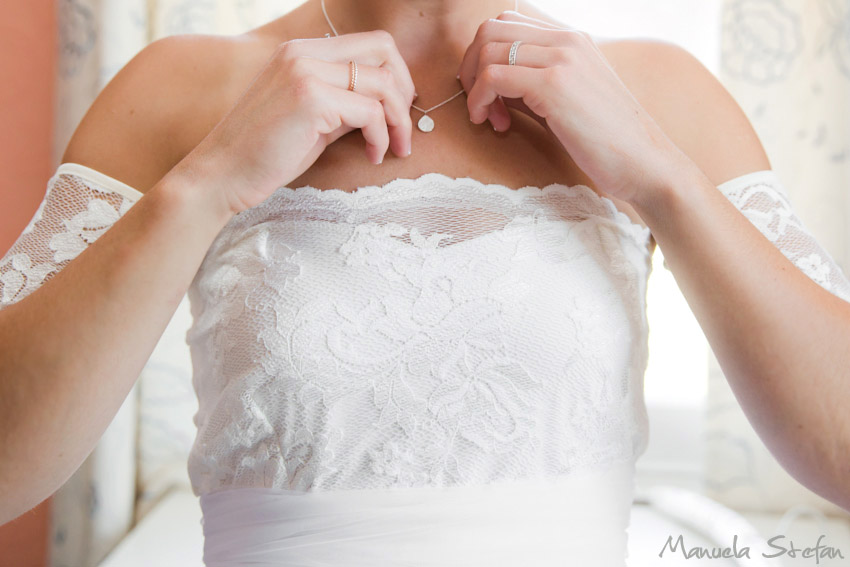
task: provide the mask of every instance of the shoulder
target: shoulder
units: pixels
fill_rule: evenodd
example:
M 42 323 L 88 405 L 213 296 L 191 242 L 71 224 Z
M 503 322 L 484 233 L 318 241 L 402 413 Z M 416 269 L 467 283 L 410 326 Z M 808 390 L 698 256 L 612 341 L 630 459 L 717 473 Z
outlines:
M 696 163 L 716 185 L 750 172 L 771 168 L 768 158 L 755 130 L 742 108 L 712 72 L 695 56 L 679 45 L 655 39 L 630 38 L 599 42 L 599 46 L 617 74 L 629 90 L 677 146 Z
M 150 189 L 180 160 L 181 135 L 192 121 L 217 105 L 221 85 L 237 52 L 234 48 L 237 38 L 198 34 L 186 34 L 165 37 L 148 44 L 123 66 L 99 93 L 80 121 L 65 150 L 62 163 L 72 162 L 87 166 L 125 183 L 143 193 Z

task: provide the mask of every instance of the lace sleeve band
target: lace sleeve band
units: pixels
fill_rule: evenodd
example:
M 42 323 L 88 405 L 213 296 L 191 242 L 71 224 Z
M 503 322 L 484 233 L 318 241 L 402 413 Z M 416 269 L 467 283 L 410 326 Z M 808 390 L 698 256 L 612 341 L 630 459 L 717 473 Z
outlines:
M 762 170 L 737 177 L 717 186 L 720 191 L 796 266 L 811 279 L 828 291 L 850 303 L 850 282 L 837 263 L 827 251 L 820 245 L 794 212 L 787 196 L 787 192 L 778 175 L 774 170 Z M 669 270 L 666 260 L 663 265 Z
M 58 272 L 116 222 L 143 195 L 139 191 L 108 176 L 80 164 L 65 163 L 60 165 L 48 182 L 44 198 L 29 223 L 0 262 L 0 309 L 21 300 Z

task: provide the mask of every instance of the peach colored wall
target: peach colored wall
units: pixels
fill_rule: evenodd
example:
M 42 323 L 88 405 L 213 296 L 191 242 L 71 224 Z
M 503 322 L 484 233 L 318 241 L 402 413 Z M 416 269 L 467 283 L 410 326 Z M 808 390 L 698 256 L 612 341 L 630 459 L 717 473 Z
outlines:
M 51 174 L 51 146 L 56 46 L 55 2 L 42 0 L 3 0 L 3 16 L 0 20 L 0 113 L 0 213 L 0 251 L 5 253 L 31 218 L 43 196 L 47 181 Z
M 46 184 L 52 174 L 51 147 L 56 46 L 55 2 L 48 0 L 3 0 L 3 16 L 0 20 L 0 256 L 4 255 L 32 217 L 43 197 Z M 33 510 L 0 527 L 0 564 L 18 567 L 42 567 L 46 565 L 49 511 L 49 498 Z

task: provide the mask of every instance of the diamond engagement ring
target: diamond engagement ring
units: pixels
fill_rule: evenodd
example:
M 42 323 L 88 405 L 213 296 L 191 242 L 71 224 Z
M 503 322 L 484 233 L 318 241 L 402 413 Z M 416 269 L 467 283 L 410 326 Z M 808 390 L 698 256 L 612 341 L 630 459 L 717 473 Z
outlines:
M 512 43 L 509 54 L 509 60 L 508 65 L 516 65 L 516 59 L 517 51 L 519 46 L 522 42 L 521 40 L 517 40 Z

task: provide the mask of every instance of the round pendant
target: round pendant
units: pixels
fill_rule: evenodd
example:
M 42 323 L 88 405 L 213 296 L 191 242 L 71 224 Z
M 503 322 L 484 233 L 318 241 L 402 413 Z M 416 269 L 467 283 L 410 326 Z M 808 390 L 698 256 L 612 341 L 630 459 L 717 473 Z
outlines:
M 426 113 L 418 120 L 418 128 L 423 132 L 431 132 L 434 128 L 434 121 Z

